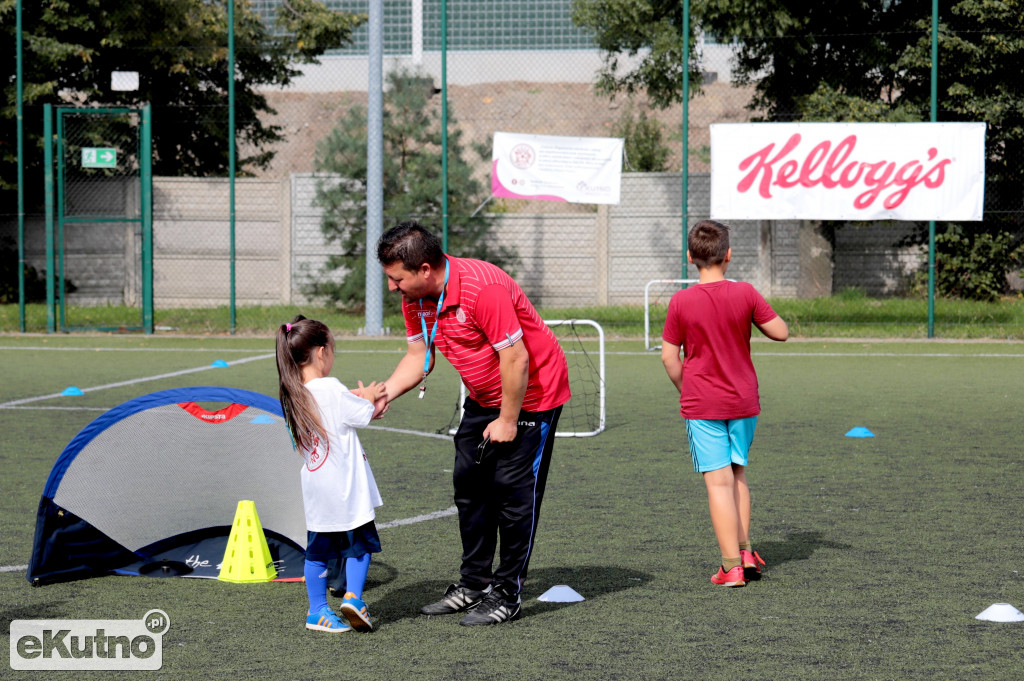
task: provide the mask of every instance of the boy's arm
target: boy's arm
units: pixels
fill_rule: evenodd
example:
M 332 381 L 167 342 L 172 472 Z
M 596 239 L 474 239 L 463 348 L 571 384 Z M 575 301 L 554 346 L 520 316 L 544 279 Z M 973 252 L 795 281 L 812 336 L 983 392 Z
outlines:
M 779 341 L 787 341 L 789 334 L 788 325 L 781 317 L 777 316 L 765 323 L 756 325 L 759 330 L 767 337 L 772 340 Z
M 661 356 L 664 367 L 670 380 L 678 391 L 681 393 L 682 383 L 682 373 L 683 363 L 680 357 L 680 346 L 668 343 L 663 340 L 662 343 Z

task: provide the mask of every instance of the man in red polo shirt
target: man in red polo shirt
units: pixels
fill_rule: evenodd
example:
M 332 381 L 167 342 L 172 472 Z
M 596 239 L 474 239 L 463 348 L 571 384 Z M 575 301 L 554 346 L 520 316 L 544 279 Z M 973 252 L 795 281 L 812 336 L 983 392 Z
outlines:
M 445 255 L 438 238 L 414 221 L 406 221 L 387 231 L 377 244 L 377 255 L 388 279 L 389 290 L 402 293 L 409 349 L 385 384 L 389 401 L 417 387 L 423 398 L 427 377 L 434 365 L 436 348 L 451 362 L 469 393 L 455 441 L 454 485 L 463 549 L 460 581 L 449 586 L 442 600 L 422 608 L 422 614 L 437 615 L 469 611 L 459 623 L 467 626 L 495 624 L 515 619 L 521 614 L 521 593 L 532 551 L 557 423 L 564 403 L 570 398 L 567 363 L 560 345 L 516 282 L 505 272 L 490 263 Z M 493 568 L 495 549 L 500 535 L 500 564 Z

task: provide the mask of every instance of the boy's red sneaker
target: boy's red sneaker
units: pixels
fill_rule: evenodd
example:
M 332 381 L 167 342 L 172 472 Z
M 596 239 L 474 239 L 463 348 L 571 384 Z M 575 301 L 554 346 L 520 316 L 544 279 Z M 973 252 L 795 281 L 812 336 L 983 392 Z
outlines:
M 716 584 L 731 587 L 741 587 L 745 585 L 746 581 L 744 577 L 744 571 L 742 566 L 737 566 L 731 569 L 727 572 L 720 566 L 718 573 L 711 577 L 711 581 Z
M 744 549 L 740 551 L 741 560 L 741 564 L 744 571 L 744 577 L 746 581 L 751 581 L 761 579 L 761 566 L 765 565 L 765 562 L 756 551 L 749 551 Z

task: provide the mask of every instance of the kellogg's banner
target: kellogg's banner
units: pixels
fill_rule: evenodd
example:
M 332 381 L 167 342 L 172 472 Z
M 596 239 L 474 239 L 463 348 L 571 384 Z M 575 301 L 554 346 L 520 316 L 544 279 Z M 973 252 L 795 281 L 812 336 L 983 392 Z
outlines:
M 492 194 L 496 197 L 602 204 L 618 204 L 620 199 L 620 186 L 623 140 L 618 138 L 563 137 L 494 132 L 492 158 Z
M 755 123 L 711 125 L 711 217 L 718 219 L 948 220 L 982 220 L 986 123 Z

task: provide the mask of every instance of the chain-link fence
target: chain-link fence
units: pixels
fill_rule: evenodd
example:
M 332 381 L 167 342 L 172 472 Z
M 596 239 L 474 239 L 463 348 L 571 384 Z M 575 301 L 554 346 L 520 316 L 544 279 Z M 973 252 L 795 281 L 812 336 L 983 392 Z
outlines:
M 487 3 L 452 1 L 447 3 L 447 59 L 442 70 L 440 2 L 424 2 L 419 26 L 410 3 L 384 3 L 383 30 L 387 88 L 393 92 L 398 78 L 418 79 L 427 95 L 422 103 L 432 122 L 422 139 L 410 141 L 415 150 L 433 153 L 425 139 L 438 133 L 442 87 L 448 92 L 451 159 L 464 160 L 471 183 L 453 178 L 448 227 L 454 232 L 472 215 L 487 215 L 490 225 L 487 239 L 494 245 L 489 254 L 510 268 L 538 305 L 557 308 L 621 304 L 642 305 L 647 280 L 696 275 L 684 262 L 681 199 L 682 105 L 654 108 L 646 95 L 603 95 L 595 91 L 595 78 L 603 60 L 591 34 L 573 24 L 570 1 Z M 266 93 L 281 122 L 293 134 L 271 164 L 270 173 L 292 172 L 293 253 L 293 300 L 302 301 L 312 281 L 330 280 L 327 254 L 340 245 L 323 243 L 317 172 L 345 173 L 345 163 L 329 163 L 331 132 L 342 128 L 351 110 L 366 106 L 367 28 L 357 30 L 352 47 L 323 57 L 319 66 L 305 69 L 292 88 Z M 496 131 L 538 135 L 628 138 L 620 203 L 612 206 L 490 198 L 491 144 Z M 729 46 L 705 45 L 709 63 L 701 96 L 691 106 L 691 211 L 706 215 L 709 194 L 709 122 L 748 120 L 749 88 L 738 88 L 729 83 Z M 442 227 L 441 207 L 435 202 L 416 206 L 385 196 L 385 226 L 411 216 L 440 231 Z M 385 93 L 385 109 L 396 129 L 404 123 L 399 110 Z M 366 2 L 337 2 L 329 6 L 344 11 L 366 11 Z M 757 273 L 759 234 L 751 242 L 750 274 Z M 389 146 L 389 122 L 385 121 L 385 156 L 402 151 Z M 461 242 L 450 250 L 456 254 L 477 253 Z M 258 6 L 264 16 L 271 16 L 275 2 Z M 662 303 L 672 289 L 655 292 Z
M 681 167 L 686 156 L 689 191 L 686 222 L 709 216 L 711 123 L 806 119 L 806 110 L 751 108 L 759 79 L 737 72 L 740 34 L 723 43 L 697 35 L 700 81 L 693 84 L 686 141 L 682 140 L 682 104 L 656 107 L 647 93 L 601 95 L 594 86 L 604 62 L 592 33 L 573 24 L 571 0 L 493 3 L 448 0 L 446 60 L 442 66 L 441 2 L 383 2 L 385 113 L 385 227 L 412 216 L 439 230 L 442 224 L 440 149 L 441 88 L 448 94 L 450 251 L 458 255 L 487 256 L 510 267 L 535 302 L 548 308 L 644 304 L 645 292 L 659 305 L 675 287 L 648 289 L 648 281 L 692 278 L 697 273 L 685 265 Z M 155 33 L 144 43 L 94 58 L 96 88 L 78 93 L 54 93 L 53 99 L 77 97 L 83 106 L 136 102 L 141 95 L 114 92 L 104 79 L 108 71 L 137 71 L 154 114 L 153 289 L 157 329 L 179 328 L 195 308 L 222 308 L 224 320 L 208 330 L 229 331 L 231 301 L 237 306 L 238 326 L 248 328 L 270 308 L 282 308 L 281 316 L 316 303 L 357 309 L 366 256 L 358 237 L 364 208 L 368 26 L 359 24 L 346 47 L 328 50 L 315 64 L 291 60 L 279 41 L 285 30 L 272 24 L 280 12 L 301 19 L 309 4 L 279 0 L 254 0 L 236 5 L 236 133 L 239 177 L 230 182 L 227 137 L 229 110 L 224 12 L 218 4 L 205 4 L 210 31 L 162 36 L 180 41 L 166 47 Z M 923 259 L 919 224 L 827 225 L 797 221 L 735 222 L 731 276 L 751 282 L 770 297 L 815 297 L 854 287 L 873 295 L 903 294 L 912 289 Z M 609 206 L 491 198 L 491 141 L 496 131 L 577 137 L 624 137 L 626 141 L 620 204 Z M 26 151 L 26 260 L 39 271 L 45 269 L 42 150 L 37 141 Z M 126 282 L 133 277 L 127 245 L 110 236 L 111 251 L 125 252 L 123 259 L 97 255 L 89 267 L 110 269 L 106 276 L 67 275 L 77 288 L 66 295 L 70 306 L 114 300 L 92 281 Z M 986 194 L 986 220 L 998 214 L 1019 235 L 1024 209 L 1019 188 L 1003 179 Z M 947 41 L 944 79 L 958 78 L 968 54 Z M 44 96 L 26 100 L 24 122 L 36 141 Z M 367 0 L 327 0 L 331 11 L 365 15 Z M 619 54 L 620 68 L 631 69 L 645 56 L 642 48 L 637 55 Z M 964 120 L 965 112 L 940 108 L 939 120 Z M 137 305 L 131 285 L 118 284 L 123 292 L 122 305 Z M 13 234 L 14 212 L 4 209 L 4 234 Z M 927 40 L 929 29 L 923 15 L 918 39 Z M 45 67 L 36 63 L 33 78 L 44 81 Z M 803 34 L 780 38 L 798 43 L 809 39 Z M 856 120 L 855 112 L 845 111 L 839 119 Z

